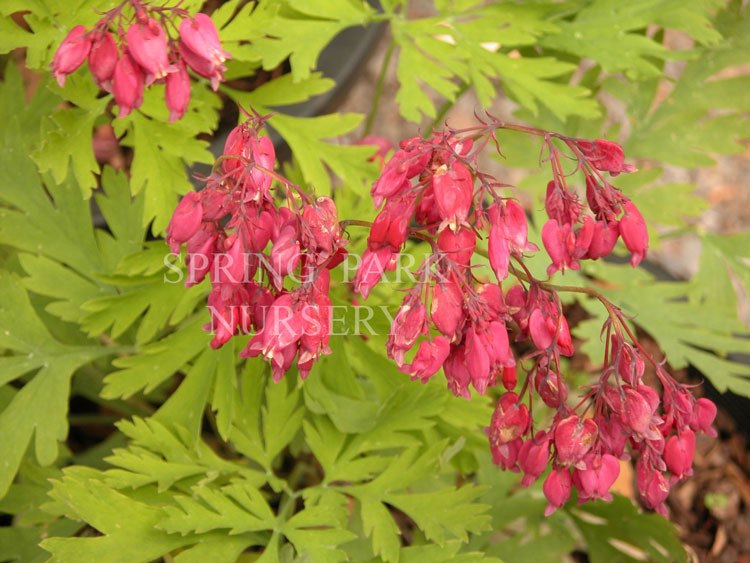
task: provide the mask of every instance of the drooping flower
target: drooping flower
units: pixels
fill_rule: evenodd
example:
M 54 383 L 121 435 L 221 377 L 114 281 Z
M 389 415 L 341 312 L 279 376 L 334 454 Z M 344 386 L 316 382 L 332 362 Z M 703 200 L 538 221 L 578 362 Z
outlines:
M 118 117 L 122 118 L 130 114 L 132 110 L 140 107 L 143 101 L 144 81 L 144 77 L 140 68 L 133 60 L 128 52 L 125 52 L 117 62 L 114 72 L 112 87 L 115 101 L 119 108 Z
M 170 113 L 169 119 L 170 123 L 183 118 L 189 104 L 191 92 L 190 79 L 184 64 L 181 62 L 176 65 L 176 71 L 167 75 L 165 81 L 165 101 Z
M 76 25 L 70 31 L 60 45 L 55 53 L 51 66 L 53 73 L 60 87 L 64 86 L 66 77 L 80 67 L 87 58 L 91 48 L 91 36 L 87 33 L 86 28 L 82 25 Z

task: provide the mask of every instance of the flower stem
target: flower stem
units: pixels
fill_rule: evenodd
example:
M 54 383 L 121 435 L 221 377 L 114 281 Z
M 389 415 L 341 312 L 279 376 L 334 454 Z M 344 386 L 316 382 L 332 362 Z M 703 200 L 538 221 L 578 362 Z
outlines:
M 362 136 L 368 135 L 371 131 L 378 113 L 380 102 L 382 96 L 388 67 L 395 48 L 395 41 L 391 38 L 383 60 L 379 74 L 377 79 L 373 96 L 371 108 L 366 120 Z

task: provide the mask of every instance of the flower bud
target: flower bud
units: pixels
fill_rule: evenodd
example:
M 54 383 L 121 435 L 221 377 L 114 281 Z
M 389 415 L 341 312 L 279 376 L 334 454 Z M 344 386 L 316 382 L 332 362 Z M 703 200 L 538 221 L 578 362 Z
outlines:
M 669 494 L 670 488 L 669 484 L 663 475 L 655 469 L 647 466 L 639 460 L 636 469 L 637 485 L 641 496 L 646 506 L 663 514 L 667 512 L 663 504 Z
M 435 326 L 442 334 L 446 336 L 452 341 L 456 339 L 460 328 L 465 318 L 465 314 L 463 308 L 463 296 L 459 287 L 455 281 L 450 279 L 443 282 L 439 282 L 434 285 L 432 289 L 432 299 L 430 311 L 430 317 Z
M 411 376 L 412 380 L 418 379 L 425 383 L 442 367 L 450 352 L 450 345 L 447 339 L 442 336 L 438 336 L 430 341 L 422 341 L 412 363 L 404 365 L 402 370 Z
M 194 53 L 210 61 L 215 65 L 219 65 L 232 56 L 222 49 L 217 29 L 210 17 L 202 13 L 197 13 L 194 18 L 184 18 L 180 24 L 179 31 L 181 40 L 187 48 Z
M 717 413 L 717 407 L 713 402 L 705 398 L 699 398 L 696 402 L 690 423 L 691 428 L 696 431 L 700 431 L 714 438 L 717 434 L 712 425 Z
M 543 492 L 548 502 L 544 512 L 545 516 L 549 516 L 564 505 L 570 497 L 572 485 L 572 478 L 569 470 L 565 468 L 557 468 L 552 470 L 546 479 L 543 485 Z
M 366 299 L 372 289 L 380 280 L 385 270 L 389 268 L 397 256 L 389 246 L 375 250 L 366 250 L 362 256 L 362 261 L 357 270 L 354 280 L 354 290 Z
M 550 436 L 542 430 L 532 439 L 525 441 L 520 449 L 518 456 L 518 464 L 520 469 L 524 474 L 521 484 L 525 487 L 530 486 L 543 473 L 547 466 L 549 460 Z
M 115 102 L 119 107 L 118 117 L 122 118 L 126 116 L 134 109 L 139 108 L 143 101 L 144 81 L 144 77 L 140 68 L 133 60 L 128 52 L 125 52 L 117 62 L 114 70 L 112 88 L 114 96 Z
M 562 379 L 559 374 L 547 368 L 539 367 L 535 375 L 534 381 L 535 388 L 545 404 L 551 408 L 559 408 L 566 403 L 568 391 L 566 383 Z
M 517 383 L 517 378 L 516 365 L 503 367 L 501 379 L 503 386 L 506 390 L 511 391 L 516 387 Z
M 118 51 L 116 43 L 112 34 L 108 32 L 104 32 L 96 37 L 93 41 L 90 52 L 88 56 L 88 63 L 89 69 L 94 78 L 95 82 L 105 91 L 111 91 L 111 83 L 116 65 L 118 60 Z
M 129 53 L 146 74 L 145 83 L 148 85 L 167 76 L 169 72 L 173 72 L 177 69 L 169 63 L 167 53 L 167 37 L 165 31 L 157 21 L 152 19 L 147 19 L 141 22 L 131 25 L 126 34 L 126 39 Z
M 576 143 L 578 148 L 591 165 L 598 170 L 605 172 L 609 172 L 611 176 L 616 176 L 621 173 L 628 173 L 636 171 L 635 166 L 624 164 L 624 153 L 622 147 L 617 143 L 610 141 L 601 139 L 597 139 L 592 142 L 580 140 Z
M 645 258 L 648 247 L 648 233 L 645 221 L 637 208 L 631 201 L 627 201 L 623 206 L 624 214 L 620 221 L 619 229 L 623 241 L 628 249 L 631 253 L 631 265 L 635 267 Z
M 695 451 L 696 439 L 693 431 L 688 429 L 680 432 L 676 435 L 673 435 L 666 443 L 664 450 L 664 460 L 668 469 L 676 478 L 681 479 L 686 476 L 692 475 L 692 467 Z
M 76 25 L 69 32 L 56 51 L 51 64 L 52 72 L 61 88 L 64 86 L 66 77 L 83 64 L 89 54 L 91 47 L 91 39 L 83 25 Z
M 203 211 L 200 199 L 200 194 L 197 192 L 190 192 L 185 195 L 177 206 L 167 227 L 166 234 L 166 239 L 172 252 L 179 253 L 180 247 L 183 243 L 187 242 L 199 229 L 202 221 Z
M 595 260 L 609 255 L 613 250 L 619 237 L 619 221 L 613 221 L 606 223 L 602 221 L 597 221 L 594 225 L 592 237 L 586 256 L 589 259 Z
M 435 199 L 443 224 L 449 226 L 451 230 L 456 230 L 458 226 L 466 221 L 473 200 L 473 179 L 469 170 L 465 165 L 457 161 L 449 165 L 443 165 L 433 174 L 433 187 L 435 195 Z
M 176 66 L 176 71 L 167 75 L 165 81 L 165 100 L 167 108 L 170 112 L 169 119 L 169 123 L 179 120 L 184 116 L 190 101 L 191 89 L 190 78 L 183 62 L 179 62 Z
M 459 346 L 457 347 L 453 346 L 443 366 L 445 375 L 449 388 L 456 396 L 460 396 L 469 400 L 471 396 L 468 387 L 471 381 L 471 376 L 466 365 L 465 358 L 465 346 Z

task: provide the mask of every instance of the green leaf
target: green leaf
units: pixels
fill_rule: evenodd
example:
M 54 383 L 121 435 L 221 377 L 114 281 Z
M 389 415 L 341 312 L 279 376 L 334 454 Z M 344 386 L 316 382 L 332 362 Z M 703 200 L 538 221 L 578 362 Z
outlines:
M 162 510 L 158 507 L 134 500 L 123 494 L 113 490 L 97 479 L 98 473 L 84 468 L 71 468 L 65 471 L 65 478 L 54 482 L 50 496 L 64 507 L 64 512 L 72 518 L 83 520 L 101 533 L 100 537 L 48 538 L 41 543 L 42 548 L 50 552 L 54 561 L 62 563 L 147 563 L 164 555 L 177 548 L 194 543 L 195 539 L 178 535 L 170 535 L 156 528 L 163 515 Z
M 630 500 L 616 494 L 612 503 L 599 502 L 590 503 L 574 508 L 566 508 L 566 512 L 574 518 L 576 525 L 586 540 L 589 558 L 593 563 L 639 561 L 670 562 L 687 562 L 687 555 L 677 535 L 676 529 L 668 520 L 656 514 L 644 514 L 639 512 Z
M 285 536 L 293 545 L 299 557 L 307 558 L 311 561 L 329 562 L 333 563 L 348 560 L 345 552 L 336 547 L 357 537 L 354 533 L 341 528 L 346 525 L 347 510 L 345 498 L 340 498 L 338 504 L 324 503 L 313 505 L 309 501 L 305 501 L 305 508 L 286 521 L 282 527 L 282 531 Z
M 202 94 L 200 101 L 194 103 L 195 111 L 179 121 L 165 126 L 167 115 L 157 88 L 150 88 L 144 98 L 144 106 L 127 117 L 113 122 L 115 130 L 123 145 L 133 147 L 134 156 L 131 168 L 131 190 L 133 195 L 144 192 L 144 213 L 141 225 L 145 226 L 153 221 L 151 228 L 154 234 L 164 233 L 179 196 L 193 189 L 187 174 L 186 166 L 197 162 L 213 164 L 214 157 L 208 150 L 208 142 L 194 138 L 201 133 L 208 133 L 216 125 L 218 104 L 218 98 L 213 94 Z
M 0 434 L 6 437 L 0 442 L 0 459 L 5 461 L 0 466 L 0 497 L 4 496 L 18 469 L 25 451 L 33 438 L 36 458 L 41 465 L 49 465 L 58 458 L 58 442 L 66 438 L 68 429 L 67 412 L 71 377 L 78 368 L 98 358 L 112 353 L 117 350 L 94 346 L 64 346 L 52 336 L 37 315 L 18 277 L 0 270 L 0 326 L 5 327 L 0 332 L 0 348 L 17 353 L 12 356 L 4 356 L 0 362 L 0 382 L 5 383 L 32 371 L 37 373 L 13 397 L 9 404 L 0 414 Z
M 176 495 L 174 499 L 178 506 L 165 506 L 164 511 L 167 516 L 161 520 L 158 527 L 172 534 L 176 533 L 187 534 L 192 532 L 201 533 L 212 530 L 226 529 L 230 535 L 274 529 L 277 522 L 276 516 L 260 492 L 255 486 L 242 482 L 238 482 L 218 489 L 204 485 L 196 485 L 191 488 L 191 497 Z
M 447 534 L 464 542 L 469 540 L 468 532 L 479 533 L 490 529 L 490 517 L 487 512 L 491 506 L 473 502 L 483 494 L 482 488 L 467 484 L 460 488 L 449 487 L 424 493 L 391 494 L 386 496 L 385 500 L 412 518 L 428 540 L 433 541 L 439 545 L 444 545 Z
M 288 0 L 287 8 L 274 3 L 258 3 L 252 13 L 242 13 L 242 23 L 246 28 L 262 30 L 262 35 L 252 37 L 252 53 L 261 59 L 264 70 L 273 70 L 288 58 L 291 66 L 292 77 L 296 81 L 305 80 L 316 66 L 320 52 L 337 34 L 348 27 L 364 25 L 369 21 L 374 11 L 367 3 L 344 0 L 322 0 L 310 1 Z M 233 26 L 240 25 L 240 15 L 233 22 Z M 230 30 L 228 27 L 221 37 L 227 36 Z
M 84 198 L 90 197 L 91 191 L 97 187 L 96 175 L 99 171 L 99 165 L 94 156 L 92 140 L 94 127 L 97 120 L 104 112 L 110 99 L 109 96 L 102 98 L 95 97 L 98 91 L 89 76 L 69 76 L 67 87 L 59 93 L 74 103 L 76 107 L 60 109 L 43 121 L 42 136 L 42 144 L 35 156 L 35 160 L 41 172 L 50 172 L 58 185 L 65 180 L 71 169 Z
M 745 12 L 738 12 L 733 5 L 728 5 L 720 18 L 731 21 L 731 25 L 726 25 L 725 37 L 721 42 L 700 48 L 695 59 L 689 61 L 666 97 L 659 93 L 655 104 L 657 80 L 648 89 L 637 83 L 626 89 L 619 86 L 611 91 L 631 99 L 644 98 L 637 106 L 629 102 L 632 132 L 624 147 L 627 154 L 691 168 L 712 165 L 716 154 L 734 154 L 745 150 L 739 141 L 750 135 L 750 122 L 745 118 L 749 107 L 747 98 L 741 94 L 750 81 L 747 76 L 723 72 L 750 61 L 750 19 Z M 695 88 L 694 84 L 701 84 L 702 88 Z
M 121 369 L 108 374 L 104 379 L 105 386 L 101 393 L 104 398 L 128 397 L 141 390 L 148 394 L 168 378 L 172 376 L 207 346 L 210 336 L 203 331 L 201 319 L 194 319 L 183 326 L 176 332 L 160 340 L 142 347 L 138 355 L 122 357 L 114 361 L 113 365 Z
M 104 481 L 107 485 L 117 489 L 129 487 L 133 489 L 156 483 L 159 492 L 168 490 L 177 482 L 190 477 L 202 477 L 205 482 L 227 475 L 238 475 L 254 486 L 260 486 L 266 481 L 262 473 L 222 459 L 205 443 L 195 438 L 181 426 L 174 424 L 168 426 L 160 421 L 158 415 L 148 419 L 134 418 L 132 422 L 121 421 L 116 425 L 130 440 L 129 448 L 116 448 L 106 461 L 117 468 L 106 470 Z
M 381 502 L 369 497 L 361 497 L 360 502 L 360 512 L 364 531 L 367 536 L 371 538 L 374 553 L 381 556 L 384 561 L 398 561 L 400 542 L 399 538 L 400 532 L 389 511 Z
M 577 12 L 571 21 L 558 21 L 560 33 L 544 37 L 541 42 L 543 46 L 562 50 L 580 57 L 587 57 L 596 61 L 608 72 L 624 72 L 632 76 L 655 76 L 661 74 L 661 69 L 654 61 L 678 57 L 678 53 L 667 49 L 660 43 L 646 35 L 643 31 L 648 25 L 655 24 L 670 28 L 683 30 L 703 42 L 714 43 L 720 39 L 720 35 L 713 29 L 707 16 L 718 3 L 712 0 L 693 0 L 686 2 L 675 0 L 638 0 L 625 4 L 612 0 L 596 0 Z M 687 12 L 689 16 L 682 16 Z

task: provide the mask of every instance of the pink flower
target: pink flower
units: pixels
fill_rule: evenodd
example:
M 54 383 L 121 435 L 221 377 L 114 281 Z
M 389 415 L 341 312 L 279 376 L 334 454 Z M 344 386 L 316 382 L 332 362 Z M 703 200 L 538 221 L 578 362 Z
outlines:
M 501 380 L 503 386 L 506 390 L 511 391 L 516 387 L 517 383 L 517 378 L 516 365 L 512 366 L 507 366 L 503 367 L 502 371 Z
M 550 441 L 550 437 L 545 431 L 540 431 L 531 439 L 524 442 L 520 449 L 518 456 L 518 465 L 524 476 L 521 482 L 522 486 L 527 487 L 537 480 L 546 468 L 549 460 Z
M 540 367 L 538 368 L 534 378 L 535 389 L 547 406 L 551 408 L 559 408 L 566 403 L 568 393 L 567 386 L 558 373 L 548 369 Z
M 421 342 L 416 355 L 411 364 L 405 364 L 401 370 L 410 375 L 413 380 L 418 379 L 425 383 L 442 367 L 450 352 L 450 345 L 447 339 L 441 336 L 437 336 L 431 341 L 426 340 Z
M 373 251 L 388 244 L 393 251 L 399 251 L 407 239 L 409 231 L 409 222 L 414 210 L 414 201 L 402 198 L 395 200 L 390 200 L 376 217 L 372 225 L 368 241 L 368 248 Z
M 405 156 L 404 151 L 397 151 L 385 166 L 380 176 L 373 184 L 371 190 L 371 194 L 375 207 L 379 208 L 384 200 L 394 197 L 407 190 L 411 185 L 407 177 L 409 167 L 408 163 L 404 160 Z
M 283 287 L 283 278 L 296 269 L 300 262 L 301 254 L 298 231 L 298 217 L 286 208 L 280 209 L 286 213 L 279 213 L 279 220 L 274 229 L 273 244 L 269 258 L 272 271 L 271 278 L 278 291 Z
M 336 206 L 333 200 L 329 197 L 321 196 L 312 204 L 306 205 L 302 211 L 302 221 L 301 232 L 303 245 L 319 264 L 329 259 L 342 243 L 341 232 Z
M 645 220 L 635 205 L 630 200 L 623 205 L 624 214 L 621 220 L 619 229 L 624 243 L 631 253 L 631 265 L 635 267 L 645 258 L 648 247 L 648 234 Z
M 249 311 L 246 306 L 248 298 L 245 288 L 240 285 L 227 286 L 215 285 L 208 297 L 208 307 L 211 314 L 211 323 L 209 327 L 214 336 L 210 344 L 212 348 L 217 349 L 224 345 L 238 330 L 244 333 L 249 331 L 251 322 Z
M 214 267 L 212 270 L 212 284 L 240 284 L 246 281 L 246 267 L 244 247 L 242 237 L 236 235 L 232 235 L 223 242 L 227 252 L 217 254 L 214 258 Z
M 655 423 L 655 407 L 649 401 L 645 395 L 638 391 L 647 389 L 645 386 L 640 386 L 638 390 L 629 387 L 625 388 L 625 394 L 621 416 L 624 425 L 636 435 L 650 439 L 655 438 L 656 431 L 652 427 Z
M 465 358 L 465 346 L 453 346 L 443 366 L 444 371 L 449 388 L 456 396 L 460 396 L 466 399 L 470 398 L 469 384 L 471 383 L 471 375 L 466 365 Z
M 609 172 L 611 176 L 615 176 L 621 173 L 629 173 L 638 170 L 631 165 L 624 164 L 624 153 L 622 147 L 618 144 L 611 141 L 601 139 L 597 139 L 592 142 L 581 140 L 575 142 L 579 149 L 593 167 L 601 171 Z
M 597 416 L 596 421 L 599 429 L 598 438 L 602 446 L 602 450 L 618 458 L 626 459 L 623 457 L 629 434 L 625 430 L 622 424 L 617 417 L 607 417 Z
M 111 91 L 111 82 L 118 59 L 118 49 L 113 36 L 110 32 L 105 32 L 95 37 L 93 41 L 91 47 L 88 57 L 88 65 L 96 83 L 107 92 Z
M 619 475 L 620 467 L 618 459 L 610 454 L 596 455 L 589 453 L 584 459 L 585 468 L 576 468 L 573 473 L 573 482 L 580 493 L 578 502 L 584 502 L 589 500 L 602 499 L 609 501 L 613 500 L 610 490 Z
M 213 264 L 218 236 L 214 223 L 203 223 L 200 228 L 187 242 L 186 248 L 187 256 L 186 262 L 187 270 L 187 274 L 185 286 L 190 287 L 201 282 L 204 278 Z
M 186 111 L 189 104 L 191 91 L 190 79 L 183 62 L 179 62 L 176 66 L 176 71 L 167 75 L 165 81 L 165 99 L 167 107 L 170 111 L 169 122 L 173 122 L 182 118 Z
M 390 247 L 387 246 L 374 251 L 368 249 L 363 254 L 361 263 L 357 270 L 354 280 L 354 290 L 366 299 L 372 289 L 380 280 L 385 270 L 391 268 L 395 261 L 396 255 Z
M 627 343 L 623 342 L 620 350 L 620 354 L 618 364 L 618 370 L 619 374 L 627 384 L 633 387 L 638 387 L 641 383 L 642 378 L 645 370 L 645 363 L 640 353 L 635 350 L 633 346 Z
M 223 81 L 226 68 L 223 64 L 218 64 L 194 52 L 184 44 L 181 38 L 178 44 L 178 50 L 181 57 L 188 67 L 201 76 L 210 79 L 213 90 L 217 90 L 221 81 Z
M 556 459 L 559 464 L 564 465 L 577 465 L 589 451 L 596 440 L 598 432 L 597 424 L 591 419 L 581 419 L 576 415 L 572 415 L 558 422 L 554 432 L 554 441 L 556 452 Z
M 479 393 L 483 394 L 487 387 L 491 384 L 490 359 L 484 343 L 477 333 L 476 328 L 472 326 L 466 331 L 465 342 L 465 360 L 467 368 L 471 376 L 472 383 Z
M 547 507 L 545 509 L 544 516 L 549 516 L 564 505 L 570 497 L 572 485 L 572 478 L 569 470 L 565 468 L 555 468 L 550 472 L 543 485 L 543 492 L 548 501 Z
M 308 362 L 315 361 L 322 355 L 330 354 L 329 342 L 331 333 L 332 309 L 330 298 L 325 294 L 317 294 L 311 302 L 302 306 L 301 313 L 304 325 L 302 335 L 300 339 L 299 363 L 304 364 Z
M 607 223 L 598 220 L 594 225 L 591 242 L 586 253 L 585 258 L 595 260 L 607 256 L 611 253 L 615 246 L 619 237 L 619 222 L 615 221 Z
M 671 436 L 666 443 L 664 451 L 664 460 L 668 469 L 677 479 L 681 479 L 686 476 L 692 475 L 692 467 L 695 450 L 696 440 L 694 432 L 688 429 L 680 432 L 676 435 Z
M 384 165 L 386 156 L 393 149 L 391 142 L 382 136 L 374 135 L 367 135 L 354 144 L 377 147 L 377 151 L 368 159 L 368 162 L 378 162 L 382 169 Z
M 705 398 L 699 398 L 696 402 L 690 423 L 691 428 L 696 431 L 701 431 L 710 436 L 715 437 L 717 434 L 712 425 L 717 413 L 717 407 L 713 402 Z
M 549 276 L 559 270 L 563 271 L 567 268 L 578 271 L 580 267 L 578 260 L 586 255 L 593 239 L 595 225 L 592 219 L 588 216 L 583 219 L 583 223 L 578 231 L 573 231 L 571 224 L 560 224 L 554 220 L 547 221 L 542 230 L 542 237 L 543 243 L 552 261 L 547 270 Z
M 387 348 L 389 356 L 402 366 L 405 352 L 413 347 L 419 336 L 427 332 L 426 317 L 426 310 L 417 293 L 411 293 L 407 295 L 392 322 Z
M 118 117 L 122 118 L 126 116 L 134 109 L 139 108 L 143 101 L 144 79 L 142 71 L 135 63 L 128 52 L 125 52 L 116 64 L 113 76 L 113 82 L 112 86 L 115 102 L 119 107 Z
M 455 231 L 459 225 L 466 221 L 473 200 L 473 179 L 468 168 L 460 162 L 456 161 L 449 166 L 444 164 L 434 173 L 432 179 L 435 199 L 443 224 L 448 226 Z
M 167 76 L 168 73 L 175 72 L 176 68 L 169 64 L 167 53 L 167 37 L 164 30 L 158 22 L 149 18 L 130 26 L 126 34 L 126 39 L 129 53 L 144 71 L 146 75 L 145 82 L 148 85 Z
M 203 213 L 199 192 L 189 192 L 182 199 L 174 211 L 171 219 L 166 231 L 166 241 L 170 245 L 171 252 L 178 253 L 182 244 L 188 241 L 199 229 L 202 221 Z
M 459 265 L 465 267 L 469 266 L 473 254 L 476 247 L 476 235 L 471 229 L 463 228 L 456 230 L 443 230 L 438 236 L 437 243 L 437 247 L 445 254 L 446 258 Z
M 197 55 L 209 61 L 216 66 L 220 65 L 232 56 L 222 49 L 217 29 L 210 17 L 202 13 L 197 13 L 194 18 L 186 18 L 182 20 L 179 27 L 180 39 L 188 49 Z
M 66 77 L 83 64 L 89 54 L 91 47 L 91 37 L 87 35 L 86 28 L 82 25 L 76 25 L 69 32 L 56 51 L 51 64 L 52 72 L 61 88 L 64 86 Z
M 457 283 L 451 279 L 436 283 L 432 289 L 432 299 L 430 313 L 431 320 L 439 331 L 453 341 L 457 339 L 460 328 L 465 318 L 465 314 L 463 308 L 463 295 Z
M 528 430 L 530 422 L 530 415 L 528 409 L 525 404 L 520 403 L 518 395 L 512 392 L 507 392 L 502 395 L 497 403 L 493 413 L 489 430 L 489 438 L 491 443 L 497 445 L 506 444 L 514 440 L 523 436 Z
M 499 444 L 495 443 L 494 444 L 490 438 L 490 447 L 493 463 L 505 470 L 510 470 L 517 471 L 517 461 L 522 443 L 522 439 L 518 438 L 507 443 L 503 443 Z
M 662 473 L 653 468 L 646 466 L 640 458 L 638 462 L 636 468 L 637 485 L 641 496 L 646 506 L 662 514 L 666 514 L 666 509 L 664 502 L 669 494 L 670 488 L 669 484 Z
M 509 242 L 501 228 L 497 226 L 493 225 L 490 230 L 488 241 L 488 253 L 490 264 L 497 279 L 500 282 L 507 278 L 510 261 L 510 249 Z

